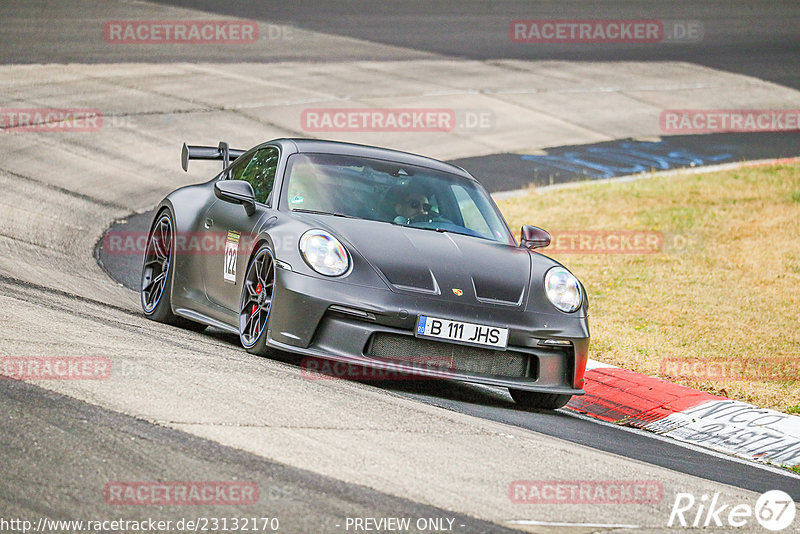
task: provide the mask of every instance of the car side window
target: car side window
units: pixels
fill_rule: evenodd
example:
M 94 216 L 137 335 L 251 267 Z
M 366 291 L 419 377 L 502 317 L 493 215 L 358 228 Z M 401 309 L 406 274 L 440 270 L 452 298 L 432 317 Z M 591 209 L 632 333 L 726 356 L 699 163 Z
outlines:
M 273 189 L 274 183 L 279 157 L 279 152 L 277 148 L 273 147 L 266 147 L 255 152 L 249 160 L 241 165 L 235 166 L 232 170 L 230 179 L 247 181 L 253 188 L 256 202 L 262 203 L 266 203 Z
M 227 179 L 237 180 L 241 178 L 243 172 L 256 153 L 247 155 L 237 158 L 229 168 L 227 172 Z

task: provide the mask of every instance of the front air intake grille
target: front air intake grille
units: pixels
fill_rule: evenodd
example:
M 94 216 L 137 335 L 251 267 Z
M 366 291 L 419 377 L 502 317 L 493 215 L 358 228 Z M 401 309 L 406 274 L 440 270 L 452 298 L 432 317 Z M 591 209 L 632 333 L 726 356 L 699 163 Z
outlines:
M 528 373 L 528 355 L 511 350 L 499 351 L 483 348 L 422 339 L 411 336 L 378 332 L 373 335 L 368 345 L 367 356 L 407 363 L 413 366 L 430 365 L 445 370 L 460 371 L 477 374 L 519 378 L 524 377 L 536 378 L 535 373 Z

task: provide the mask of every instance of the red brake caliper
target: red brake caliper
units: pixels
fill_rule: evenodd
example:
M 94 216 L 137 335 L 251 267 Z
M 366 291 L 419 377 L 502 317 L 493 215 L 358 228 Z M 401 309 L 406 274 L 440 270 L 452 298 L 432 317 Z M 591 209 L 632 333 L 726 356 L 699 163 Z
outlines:
M 262 290 L 262 287 L 260 283 L 261 282 L 259 282 L 256 288 L 257 295 L 258 293 L 259 295 Z M 258 308 L 258 306 L 257 305 L 253 305 L 251 313 L 251 316 L 254 315 Z

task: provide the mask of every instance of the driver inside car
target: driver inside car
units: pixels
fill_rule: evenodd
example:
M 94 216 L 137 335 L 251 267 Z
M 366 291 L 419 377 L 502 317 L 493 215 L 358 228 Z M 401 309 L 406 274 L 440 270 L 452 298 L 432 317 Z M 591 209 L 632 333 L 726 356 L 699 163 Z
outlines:
M 415 222 L 431 222 L 433 218 L 438 215 L 433 212 L 432 207 L 427 196 L 422 191 L 412 191 L 407 192 L 399 198 L 395 204 L 395 212 L 397 215 L 393 222 L 396 224 L 401 224 L 406 225 Z

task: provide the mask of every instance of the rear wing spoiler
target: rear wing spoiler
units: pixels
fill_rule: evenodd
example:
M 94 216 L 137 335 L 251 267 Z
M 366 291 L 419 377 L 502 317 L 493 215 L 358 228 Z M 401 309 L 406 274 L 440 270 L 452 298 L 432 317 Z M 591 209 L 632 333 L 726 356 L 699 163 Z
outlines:
M 246 150 L 235 149 L 231 149 L 227 142 L 221 141 L 218 147 L 198 146 L 183 144 L 181 155 L 181 164 L 184 171 L 188 171 L 188 166 L 189 160 L 219 160 L 223 162 L 223 169 L 227 168 L 228 164 L 243 154 Z

